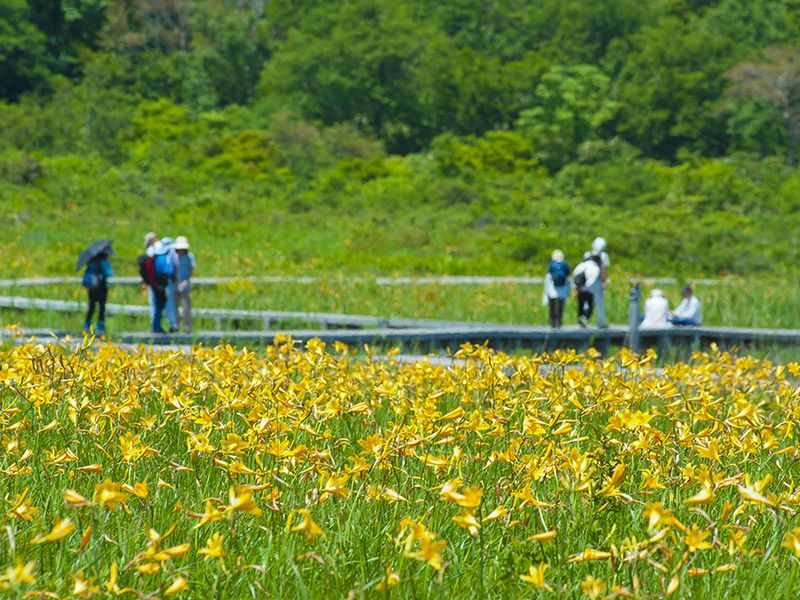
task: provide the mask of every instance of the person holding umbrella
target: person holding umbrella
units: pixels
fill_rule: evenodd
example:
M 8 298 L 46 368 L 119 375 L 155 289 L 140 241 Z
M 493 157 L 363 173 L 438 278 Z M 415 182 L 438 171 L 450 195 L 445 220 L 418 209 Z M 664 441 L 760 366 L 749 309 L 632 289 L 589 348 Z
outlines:
M 76 271 L 86 264 L 86 269 L 81 283 L 87 290 L 89 304 L 83 329 L 86 334 L 90 333 L 92 317 L 97 306 L 98 314 L 96 329 L 96 333 L 102 336 L 105 332 L 105 308 L 108 290 L 108 280 L 114 275 L 108 257 L 113 254 L 112 240 L 98 240 L 80 254 L 76 267 Z

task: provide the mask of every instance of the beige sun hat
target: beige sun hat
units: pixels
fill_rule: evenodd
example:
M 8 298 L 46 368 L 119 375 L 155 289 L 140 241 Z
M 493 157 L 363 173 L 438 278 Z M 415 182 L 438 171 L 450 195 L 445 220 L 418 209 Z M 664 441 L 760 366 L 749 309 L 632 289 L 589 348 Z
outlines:
M 188 250 L 190 246 L 188 240 L 186 236 L 177 236 L 173 245 L 176 250 Z

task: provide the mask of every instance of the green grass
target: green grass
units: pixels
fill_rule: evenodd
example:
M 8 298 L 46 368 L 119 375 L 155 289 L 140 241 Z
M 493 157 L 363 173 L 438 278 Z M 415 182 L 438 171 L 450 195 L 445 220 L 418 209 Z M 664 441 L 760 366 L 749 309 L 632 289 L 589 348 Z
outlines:
M 421 284 L 384 286 L 366 282 L 352 282 L 344 276 L 334 276 L 309 284 L 292 282 L 269 284 L 241 281 L 215 286 L 197 286 L 193 291 L 193 306 L 198 307 L 288 311 L 329 312 L 407 318 L 439 319 L 461 321 L 544 325 L 548 323 L 547 310 L 541 303 L 542 286 L 522 284 L 454 285 Z M 703 305 L 704 324 L 713 326 L 780 328 L 797 328 L 800 311 L 800 289 L 792 285 L 754 284 L 749 282 L 726 285 L 697 285 L 696 292 Z M 5 323 L 19 323 L 31 327 L 50 327 L 70 330 L 82 326 L 82 316 L 34 311 L 21 312 L 4 310 L 0 314 Z M 606 295 L 608 317 L 611 323 L 626 324 L 628 319 L 628 290 L 626 277 L 621 274 L 615 277 Z M 56 285 L 3 290 L 4 294 L 67 300 L 85 301 L 85 290 L 77 286 Z M 131 286 L 115 286 L 109 292 L 109 302 L 129 304 L 147 304 L 145 290 Z M 109 317 L 109 327 L 116 331 L 146 328 L 146 319 Z M 573 297 L 566 303 L 565 324 L 576 324 L 576 304 Z M 674 308 L 680 299 L 680 286 L 661 286 Z M 200 320 L 196 328 L 209 327 L 212 323 Z M 643 287 L 644 298 L 651 287 Z

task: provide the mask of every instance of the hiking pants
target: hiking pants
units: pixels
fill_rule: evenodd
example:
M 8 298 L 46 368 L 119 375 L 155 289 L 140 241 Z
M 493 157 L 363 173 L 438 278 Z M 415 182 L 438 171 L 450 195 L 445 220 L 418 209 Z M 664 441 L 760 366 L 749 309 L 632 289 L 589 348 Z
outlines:
M 167 299 L 165 289 L 160 286 L 150 286 L 154 300 L 154 307 L 151 331 L 155 333 L 163 333 L 164 331 L 161 325 L 162 315 Z
M 98 323 L 103 323 L 105 320 L 105 311 L 108 289 L 106 285 L 101 285 L 94 288 L 87 288 L 89 304 L 85 320 L 87 324 L 91 322 L 96 306 L 98 307 Z
M 582 316 L 586 317 L 587 320 L 592 317 L 594 306 L 594 296 L 590 291 L 582 290 L 578 292 L 578 319 Z
M 550 324 L 552 328 L 560 328 L 562 324 L 563 315 L 565 300 L 557 297 L 548 299 L 549 305 L 549 312 Z
M 191 302 L 191 288 L 189 287 L 181 291 L 176 288 L 174 296 L 174 302 L 176 309 L 180 309 L 182 313 L 183 327 L 186 333 L 191 333 L 192 329 Z
M 175 293 L 176 291 L 176 285 L 171 279 L 166 288 L 166 302 L 164 308 L 165 315 L 169 324 L 170 330 L 177 331 L 178 327 L 178 323 L 176 301 Z

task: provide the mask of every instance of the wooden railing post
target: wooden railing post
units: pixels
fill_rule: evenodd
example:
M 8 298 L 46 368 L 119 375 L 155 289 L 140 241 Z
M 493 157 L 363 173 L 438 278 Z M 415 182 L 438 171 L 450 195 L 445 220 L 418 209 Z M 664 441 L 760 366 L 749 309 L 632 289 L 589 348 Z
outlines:
M 630 289 L 629 304 L 628 327 L 628 346 L 634 352 L 639 353 L 639 315 L 640 309 L 641 287 L 639 281 L 631 285 Z

